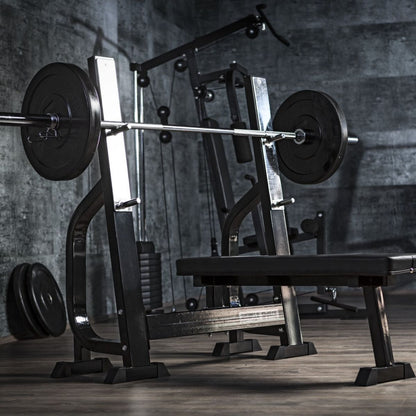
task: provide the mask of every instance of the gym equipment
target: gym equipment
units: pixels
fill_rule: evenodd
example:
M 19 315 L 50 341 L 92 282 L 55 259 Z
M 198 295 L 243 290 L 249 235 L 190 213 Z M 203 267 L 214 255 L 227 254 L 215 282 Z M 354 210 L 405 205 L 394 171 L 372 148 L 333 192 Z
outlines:
M 30 84 L 23 100 L 22 113 L 0 113 L 0 125 L 21 126 L 23 144 L 30 163 L 41 176 L 51 180 L 70 180 L 81 174 L 89 165 L 99 141 L 101 129 L 110 129 L 107 136 L 116 134 L 130 129 L 222 134 L 247 137 L 261 137 L 270 145 L 281 140 L 291 140 L 303 147 L 303 142 L 331 142 L 331 137 L 319 122 L 326 122 L 324 113 L 315 114 L 315 109 L 311 108 L 312 113 L 307 113 L 310 118 L 319 118 L 316 129 L 311 134 L 298 126 L 292 131 L 268 131 L 265 125 L 263 130 L 247 129 L 229 129 L 206 127 L 155 124 L 120 121 L 101 121 L 101 114 L 98 96 L 86 73 L 72 64 L 54 63 L 42 68 L 34 77 Z M 324 150 L 318 150 L 316 159 L 333 173 L 339 165 L 341 157 L 335 160 L 327 159 L 320 153 Z M 130 200 L 118 204 L 119 209 L 129 208 L 125 204 L 135 205 L 138 201 Z M 347 135 L 342 143 L 335 142 L 334 147 L 345 147 Z M 358 139 L 351 137 L 349 141 L 354 142 Z M 331 112 L 328 116 L 332 120 L 334 116 Z M 311 177 L 312 183 L 316 182 L 315 177 Z M 322 93 L 315 92 L 316 97 Z
M 43 265 L 39 263 L 35 263 L 28 268 L 26 275 L 26 281 L 29 299 L 38 319 L 44 331 L 49 335 L 56 337 L 60 336 L 65 331 L 66 325 L 66 313 L 65 306 L 62 295 L 58 286 L 50 271 Z
M 325 285 L 363 287 L 376 367 L 361 368 L 355 381 L 355 385 L 369 385 L 401 379 L 410 378 L 415 376 L 410 364 L 394 362 L 392 349 L 381 287 L 395 283 L 397 275 L 414 272 L 416 254 L 403 254 L 393 255 L 373 254 L 317 255 L 311 256 L 291 255 L 285 215 L 285 204 L 278 201 L 284 201 L 279 174 L 277 149 L 270 147 L 266 144 L 253 140 L 253 147 L 256 163 L 258 183 L 239 200 L 226 218 L 222 239 L 223 256 L 177 260 L 177 274 L 194 275 L 194 285 L 199 286 L 220 286 L 224 287 L 243 286 L 274 286 L 274 296 L 280 298 L 283 306 L 286 324 L 286 333 L 281 338 L 281 345 L 271 347 L 266 357 L 271 360 L 292 357 L 299 354 L 310 354 L 314 352 L 313 346 L 303 341 L 295 295 L 293 287 L 297 285 Z M 257 256 L 238 256 L 238 231 L 243 220 L 260 201 L 264 225 L 267 255 Z M 267 125 L 271 118 L 267 104 L 267 90 L 264 80 L 252 83 L 252 96 L 262 103 L 262 112 L 250 112 L 251 125 L 261 127 Z M 243 340 L 240 335 L 240 339 L 230 340 L 229 346 L 234 343 L 236 349 Z M 268 328 L 260 330 L 255 328 L 249 331 L 272 334 Z
M 149 312 L 153 309 L 158 308 L 162 306 L 162 277 L 161 254 L 155 252 L 155 248 L 152 242 L 146 242 L 140 241 L 136 243 L 140 274 L 140 283 L 143 303 L 145 310 Z
M 44 265 L 37 263 L 30 265 L 26 262 L 15 267 L 11 276 L 8 289 L 7 302 L 7 313 L 10 332 L 18 339 L 42 338 L 51 335 L 55 337 L 59 336 L 65 331 L 66 325 L 66 312 L 63 300 L 62 295 L 56 282 L 49 270 Z
M 11 334 L 16 338 L 20 340 L 25 339 L 42 338 L 48 335 L 43 329 L 37 319 L 35 313 L 29 300 L 26 285 L 26 274 L 29 264 L 27 263 L 23 263 L 14 268 L 11 275 L 8 288 L 6 308 L 7 314 L 8 324 Z
M 103 131 L 98 151 L 102 177 L 77 207 L 69 224 L 67 238 L 67 297 L 68 317 L 74 336 L 74 362 L 57 362 L 52 377 L 65 377 L 76 374 L 107 371 L 105 382 L 112 383 L 169 375 L 163 363 L 151 363 L 149 353 L 149 340 L 204 333 L 228 331 L 234 332 L 242 328 L 286 326 L 282 305 L 265 305 L 248 308 L 226 308 L 146 315 L 140 282 L 141 277 L 133 224 L 132 206 L 119 210 L 117 201 L 131 201 L 125 145 L 121 132 Z M 87 311 L 86 280 L 86 250 L 88 225 L 103 205 L 105 208 L 119 326 L 119 340 L 104 339 L 98 336 L 90 324 Z M 90 77 L 99 92 L 103 119 L 121 120 L 121 111 L 118 96 L 115 62 L 110 58 L 94 57 L 89 60 Z M 232 345 L 223 347 L 221 352 L 235 353 L 258 350 L 258 341 L 249 339 L 238 343 L 237 349 Z M 91 359 L 91 351 L 121 355 L 123 360 L 122 367 L 111 367 L 107 359 Z M 154 297 L 144 296 L 152 303 Z
M 308 184 L 321 182 L 329 178 L 338 168 L 341 163 L 347 147 L 348 134 L 345 116 L 335 101 L 326 94 L 313 91 L 300 91 L 290 96 L 279 108 L 275 115 L 273 122 L 273 129 L 291 130 L 292 126 L 298 137 L 294 141 L 276 142 L 280 171 L 289 179 L 295 182 Z

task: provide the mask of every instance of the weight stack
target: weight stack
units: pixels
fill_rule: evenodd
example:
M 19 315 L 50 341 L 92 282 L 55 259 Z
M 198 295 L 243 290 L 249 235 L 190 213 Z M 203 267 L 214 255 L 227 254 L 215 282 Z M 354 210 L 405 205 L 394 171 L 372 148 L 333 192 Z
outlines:
M 161 267 L 161 254 L 155 252 L 155 248 L 153 242 L 145 242 L 141 241 L 136 243 L 137 247 L 141 280 L 141 287 L 143 302 L 146 311 L 149 312 L 155 309 L 162 307 L 162 290 Z

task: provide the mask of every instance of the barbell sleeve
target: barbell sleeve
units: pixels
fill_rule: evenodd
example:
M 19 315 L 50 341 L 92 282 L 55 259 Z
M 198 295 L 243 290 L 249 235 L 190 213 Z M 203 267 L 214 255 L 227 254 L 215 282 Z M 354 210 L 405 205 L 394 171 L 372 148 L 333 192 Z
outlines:
M 351 145 L 358 144 L 359 142 L 359 138 L 356 136 L 352 136 L 350 137 L 349 135 L 348 140 L 348 144 L 353 144 Z
M 31 126 L 48 127 L 52 125 L 52 115 L 25 115 L 18 113 L 0 113 L 0 124 L 10 126 Z

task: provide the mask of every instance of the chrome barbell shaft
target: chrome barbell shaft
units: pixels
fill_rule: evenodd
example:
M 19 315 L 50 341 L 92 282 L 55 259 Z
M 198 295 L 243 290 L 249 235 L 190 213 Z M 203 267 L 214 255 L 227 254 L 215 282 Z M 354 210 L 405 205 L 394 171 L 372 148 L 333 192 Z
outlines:
M 162 131 L 186 132 L 191 133 L 203 133 L 220 134 L 238 136 L 247 136 L 265 138 L 268 144 L 279 140 L 288 139 L 296 139 L 296 132 L 263 131 L 250 129 L 236 129 L 214 128 L 195 126 L 171 125 L 117 121 L 101 121 L 101 128 L 111 130 L 106 134 L 116 134 L 120 132 L 132 129 Z M 36 115 L 26 115 L 19 113 L 0 113 L 0 125 L 17 126 L 35 126 L 49 128 L 53 129 L 68 120 L 67 118 L 59 118 L 56 114 Z M 348 144 L 355 144 L 359 142 L 359 137 L 348 137 Z M 75 121 L 70 119 L 68 121 Z
M 132 122 L 101 121 L 101 128 L 106 129 L 110 129 L 110 134 L 116 134 L 119 132 L 134 129 L 178 132 L 199 133 L 207 133 L 240 136 L 245 136 L 260 137 L 274 139 L 277 137 L 282 136 L 278 139 L 293 139 L 296 137 L 294 132 L 287 132 L 265 131 L 246 129 L 235 129 L 215 128 L 211 128 L 195 126 L 168 125 L 160 124 L 140 123 Z

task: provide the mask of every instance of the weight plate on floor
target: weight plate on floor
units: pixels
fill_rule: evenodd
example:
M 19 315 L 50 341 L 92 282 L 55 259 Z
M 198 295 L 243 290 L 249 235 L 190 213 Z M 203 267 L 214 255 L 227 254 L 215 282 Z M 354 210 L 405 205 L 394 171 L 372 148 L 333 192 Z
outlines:
M 12 273 L 11 280 L 9 284 L 10 293 L 10 299 L 8 299 L 8 306 L 11 306 L 11 316 L 8 316 L 10 332 L 18 339 L 38 338 L 42 338 L 48 335 L 43 329 L 37 319 L 28 296 L 26 284 L 26 276 L 29 266 L 28 262 L 15 267 Z M 15 310 L 13 310 L 13 303 L 14 301 Z
M 281 140 L 276 142 L 276 148 L 279 161 L 279 169 L 289 179 L 300 184 L 312 184 L 321 182 L 329 178 L 338 168 L 344 156 L 348 141 L 348 135 L 346 119 L 342 111 L 334 100 L 326 94 L 317 91 L 305 90 L 291 95 L 279 108 L 273 120 L 273 130 L 292 132 L 302 128 L 307 134 L 307 138 L 304 144 L 298 144 L 293 140 Z
M 55 180 L 68 180 L 79 176 L 88 166 L 95 152 L 100 135 L 101 123 L 101 111 L 97 93 L 87 74 L 80 68 L 72 64 L 54 63 L 43 67 L 34 77 L 30 83 L 24 97 L 22 107 L 22 113 L 31 115 L 57 114 L 60 118 L 56 138 L 52 131 L 46 132 L 46 128 L 33 126 L 22 127 L 21 132 L 24 148 L 29 161 L 37 172 L 46 179 Z M 45 141 L 40 137 L 46 135 L 48 132 L 48 137 Z
M 39 263 L 35 263 L 28 268 L 26 275 L 26 279 L 29 299 L 43 329 L 49 334 L 56 337 L 60 335 L 65 331 L 66 325 L 66 310 L 62 295 L 58 286 L 50 271 L 43 265 Z

